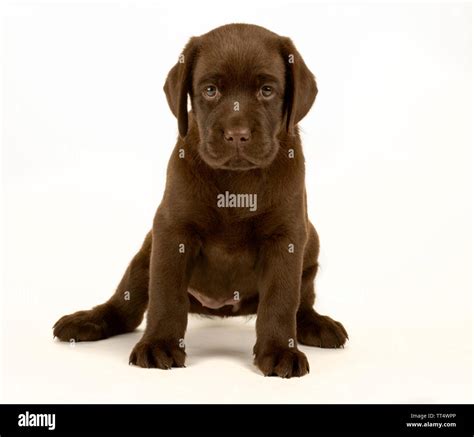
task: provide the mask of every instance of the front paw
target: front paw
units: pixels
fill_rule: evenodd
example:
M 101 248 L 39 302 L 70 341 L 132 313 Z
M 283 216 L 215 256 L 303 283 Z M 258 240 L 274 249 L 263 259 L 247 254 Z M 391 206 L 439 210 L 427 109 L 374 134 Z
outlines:
M 129 358 L 129 363 L 144 368 L 150 368 L 169 369 L 172 367 L 185 367 L 185 359 L 186 355 L 184 349 L 180 346 L 178 341 L 158 341 L 142 340 L 136 344 Z
M 273 347 L 262 349 L 256 346 L 254 349 L 255 355 L 254 363 L 262 372 L 266 376 L 278 376 L 284 378 L 299 377 L 309 373 L 309 364 L 305 354 L 295 348 Z

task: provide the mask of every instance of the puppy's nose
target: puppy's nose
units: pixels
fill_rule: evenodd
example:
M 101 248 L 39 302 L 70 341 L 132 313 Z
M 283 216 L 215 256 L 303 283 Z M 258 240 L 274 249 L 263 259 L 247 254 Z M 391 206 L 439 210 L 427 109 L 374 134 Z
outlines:
M 224 137 L 227 142 L 235 144 L 239 144 L 250 140 L 250 129 L 246 127 L 235 127 L 231 128 L 225 129 L 224 133 Z

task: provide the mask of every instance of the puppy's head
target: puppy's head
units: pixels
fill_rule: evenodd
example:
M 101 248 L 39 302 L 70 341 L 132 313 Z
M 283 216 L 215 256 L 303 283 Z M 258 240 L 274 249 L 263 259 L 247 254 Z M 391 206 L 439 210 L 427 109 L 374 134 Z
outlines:
M 317 93 L 316 81 L 289 38 L 282 37 L 259 26 L 240 24 L 231 24 L 216 29 L 200 37 L 192 38 L 186 46 L 177 63 L 169 73 L 164 88 L 171 111 L 177 117 L 180 136 L 184 138 L 188 131 L 188 111 L 187 104 L 189 95 L 200 138 L 198 149 L 201 158 L 212 168 L 232 170 L 245 170 L 267 167 L 276 156 L 279 147 L 278 136 L 283 131 L 292 136 L 295 127 L 311 108 Z

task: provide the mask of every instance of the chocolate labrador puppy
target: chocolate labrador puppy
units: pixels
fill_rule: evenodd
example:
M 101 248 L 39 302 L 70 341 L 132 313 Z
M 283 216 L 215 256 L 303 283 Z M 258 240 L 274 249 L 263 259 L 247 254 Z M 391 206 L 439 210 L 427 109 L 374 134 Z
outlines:
M 184 338 L 189 312 L 222 317 L 257 314 L 256 328 L 255 363 L 264 374 L 290 378 L 304 375 L 310 371 L 306 357 L 297 347 L 297 343 L 324 348 L 342 348 L 348 336 L 342 324 L 313 310 L 315 295 L 313 282 L 318 268 L 319 239 L 307 215 L 304 159 L 297 124 L 309 112 L 317 93 L 315 79 L 290 39 L 254 25 L 232 24 L 220 27 L 202 36 L 191 38 L 176 64 L 169 73 L 164 88 L 169 106 L 178 121 L 179 138 L 169 161 L 165 193 L 154 219 L 152 229 L 128 267 L 114 295 L 105 303 L 91 309 L 62 317 L 54 326 L 54 335 L 61 340 L 92 341 L 132 331 L 140 324 L 147 309 L 147 325 L 143 336 L 131 353 L 130 363 L 147 368 L 183 367 L 185 362 Z M 188 95 L 192 109 L 188 113 Z

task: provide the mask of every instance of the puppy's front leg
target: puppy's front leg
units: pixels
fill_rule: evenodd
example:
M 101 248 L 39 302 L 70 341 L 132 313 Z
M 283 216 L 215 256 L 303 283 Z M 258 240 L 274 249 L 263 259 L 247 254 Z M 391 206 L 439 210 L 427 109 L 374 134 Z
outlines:
M 265 376 L 278 376 L 286 378 L 304 375 L 309 372 L 309 366 L 306 356 L 297 349 L 296 330 L 296 315 L 299 303 L 303 256 L 303 247 L 285 238 L 281 238 L 266 245 L 262 251 L 262 265 L 259 274 L 259 301 L 256 326 L 257 334 L 257 341 L 254 348 L 255 363 Z
M 180 227 L 166 225 L 164 221 L 156 220 L 157 224 L 153 229 L 153 238 L 150 262 L 149 300 L 146 330 L 141 340 L 137 343 L 130 356 L 130 363 L 142 367 L 168 369 L 172 367 L 184 367 L 185 357 L 184 338 L 187 322 L 189 307 L 189 299 L 187 291 L 194 261 L 199 249 L 197 241 L 191 233 Z

